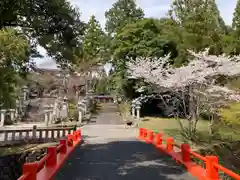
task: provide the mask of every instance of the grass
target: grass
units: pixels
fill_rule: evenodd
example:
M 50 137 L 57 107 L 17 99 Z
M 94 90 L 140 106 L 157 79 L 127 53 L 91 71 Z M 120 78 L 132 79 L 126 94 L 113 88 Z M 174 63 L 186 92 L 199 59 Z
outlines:
M 202 120 L 199 121 L 197 127 L 196 141 L 194 142 L 188 140 L 182 136 L 180 126 L 177 120 L 173 118 L 165 118 L 147 117 L 143 117 L 141 123 L 140 121 L 139 127 L 141 127 L 153 130 L 153 131 L 162 132 L 168 136 L 174 137 L 174 140 L 178 143 L 186 142 L 196 147 L 209 145 L 209 143 L 214 144 L 220 143 L 224 141 L 235 141 L 240 140 L 240 133 L 236 133 L 230 128 L 225 127 L 221 127 L 219 130 L 219 135 L 215 137 L 210 137 L 209 133 L 208 132 L 208 121 Z M 181 120 L 182 123 L 184 127 L 188 127 L 188 122 L 185 120 Z

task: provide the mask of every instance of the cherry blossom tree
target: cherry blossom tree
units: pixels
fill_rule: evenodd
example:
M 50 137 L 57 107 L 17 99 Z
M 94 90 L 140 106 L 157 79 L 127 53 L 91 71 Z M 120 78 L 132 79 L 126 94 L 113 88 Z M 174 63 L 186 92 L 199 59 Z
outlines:
M 223 54 L 219 56 L 211 55 L 208 54 L 208 48 L 204 52 L 196 53 L 189 50 L 189 52 L 192 56 L 192 58 L 188 64 L 179 68 L 172 67 L 169 63 L 169 55 L 158 59 L 138 58 L 134 61 L 129 61 L 128 66 L 128 70 L 132 77 L 143 79 L 147 83 L 155 85 L 159 93 L 161 92 L 170 90 L 175 93 L 175 97 L 174 104 L 178 104 L 181 100 L 185 108 L 184 109 L 185 116 L 189 121 L 188 131 L 190 136 L 195 133 L 200 114 L 205 110 L 212 112 L 217 110 L 219 106 L 226 104 L 226 101 L 240 101 L 240 95 L 236 92 L 225 87 L 218 85 L 217 81 L 220 76 L 231 77 L 240 75 L 240 56 L 229 57 Z M 178 118 L 178 112 L 172 110 L 176 118 Z M 214 118 L 210 122 L 210 127 L 214 126 Z M 166 103 L 171 100 L 161 97 Z M 181 127 L 183 128 L 182 124 L 180 123 Z M 186 112 L 188 108 L 189 112 Z

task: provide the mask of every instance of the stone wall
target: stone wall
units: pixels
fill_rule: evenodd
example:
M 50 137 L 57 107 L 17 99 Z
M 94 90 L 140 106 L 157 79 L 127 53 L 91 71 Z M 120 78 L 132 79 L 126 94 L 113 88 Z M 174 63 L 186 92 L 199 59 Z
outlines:
M 43 157 L 46 151 L 46 149 L 45 148 L 34 151 L 26 152 L 24 152 L 19 154 L 15 154 L 3 156 L 0 157 L 0 180 L 15 180 L 19 178 L 21 176 L 22 172 L 22 167 L 25 162 L 32 162 L 37 161 Z

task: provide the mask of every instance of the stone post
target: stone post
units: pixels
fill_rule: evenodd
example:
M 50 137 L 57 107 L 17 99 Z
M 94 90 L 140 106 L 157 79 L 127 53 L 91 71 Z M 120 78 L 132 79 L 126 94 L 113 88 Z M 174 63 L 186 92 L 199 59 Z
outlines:
M 16 103 L 15 112 L 15 118 L 18 118 L 19 111 L 19 107 L 20 103 L 18 99 L 16 99 Z
M 78 120 L 81 124 L 82 123 L 83 117 L 84 116 L 83 109 L 81 106 L 81 104 L 78 104 Z
M 55 106 L 51 105 L 49 107 L 49 124 L 52 124 L 53 123 L 53 119 L 54 115 L 52 114 L 54 114 L 53 110 L 54 112 L 54 107 Z
M 0 112 L 1 113 L 0 118 L 0 127 L 3 127 L 4 125 L 5 120 L 6 110 L 5 109 L 1 109 Z
M 58 99 L 56 98 L 54 102 L 53 108 L 53 112 L 52 115 L 56 117 L 59 117 L 59 112 L 58 103 Z
M 78 110 L 82 110 L 81 111 L 83 117 L 85 113 L 85 107 L 84 103 L 80 101 L 78 104 Z
M 44 121 L 46 126 L 48 126 L 49 122 L 49 118 L 50 112 L 49 107 L 50 106 L 46 105 L 44 107 Z
M 34 139 L 35 141 L 36 137 L 37 127 L 38 126 L 34 125 L 32 131 L 32 139 Z
M 44 111 L 44 121 L 46 126 L 48 126 L 49 120 L 49 111 L 50 110 L 46 109 Z
M 140 120 L 140 112 L 141 106 L 141 102 L 137 101 L 136 104 L 137 118 L 136 116 L 137 120 Z
M 140 109 L 141 107 L 140 106 L 136 106 L 137 116 L 136 115 L 137 120 L 140 120 Z
M 18 109 L 16 107 L 14 115 L 15 119 L 18 118 Z
M 87 105 L 88 101 L 87 99 L 83 99 L 82 102 L 82 103 L 84 106 L 84 112 L 87 113 L 87 112 L 88 103 Z

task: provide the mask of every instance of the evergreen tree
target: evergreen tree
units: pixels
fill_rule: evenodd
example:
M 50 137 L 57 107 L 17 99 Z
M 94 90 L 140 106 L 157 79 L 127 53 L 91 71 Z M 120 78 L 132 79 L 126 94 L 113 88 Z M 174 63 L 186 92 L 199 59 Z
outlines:
M 235 55 L 240 54 L 240 37 L 239 39 L 240 33 L 240 1 L 238 0 L 238 2 L 237 2 L 233 17 L 232 26 L 232 36 L 231 47 L 230 45 L 231 49 L 230 55 L 231 54 Z
M 104 32 L 102 30 L 100 24 L 96 19 L 94 15 L 92 15 L 87 25 L 87 29 L 86 29 L 84 38 L 83 42 L 84 58 L 95 61 L 99 59 L 101 57 L 101 53 L 103 49 Z
M 227 33 L 228 29 L 228 28 L 225 23 L 223 19 L 220 14 L 220 12 L 217 6 L 216 1 L 217 0 L 211 0 L 207 3 L 210 3 L 208 4 L 210 7 L 210 9 L 213 13 L 215 18 L 216 17 L 215 21 L 216 19 L 216 22 L 217 26 L 221 32 L 222 33 Z
M 233 19 L 232 26 L 233 30 L 238 31 L 239 34 L 240 30 L 240 0 L 238 0 L 235 10 L 233 17 Z
M 101 27 L 99 22 L 97 21 L 95 16 L 93 14 L 90 18 L 89 22 L 87 24 L 83 39 L 83 53 L 81 57 L 77 57 L 75 70 L 76 69 L 81 70 L 95 65 L 101 62 L 105 59 L 106 43 L 106 36 Z
M 106 22 L 106 31 L 110 34 L 108 35 L 112 35 L 116 33 L 122 28 L 126 25 L 130 23 L 133 23 L 140 19 L 143 19 L 144 15 L 144 13 L 142 9 L 137 7 L 137 6 L 134 0 L 118 0 L 117 2 L 113 4 L 112 8 L 105 12 Z
M 220 43 L 220 35 L 219 33 L 223 32 L 223 26 L 225 26 L 220 15 L 216 5 L 215 0 L 211 0 L 207 1 L 203 0 L 187 0 L 189 1 L 181 0 L 174 0 L 171 6 L 171 10 L 169 12 L 170 16 L 183 28 L 183 37 L 186 50 L 188 48 L 192 49 L 196 51 L 200 51 L 207 47 L 210 47 L 212 53 L 218 54 L 222 52 L 222 48 Z

